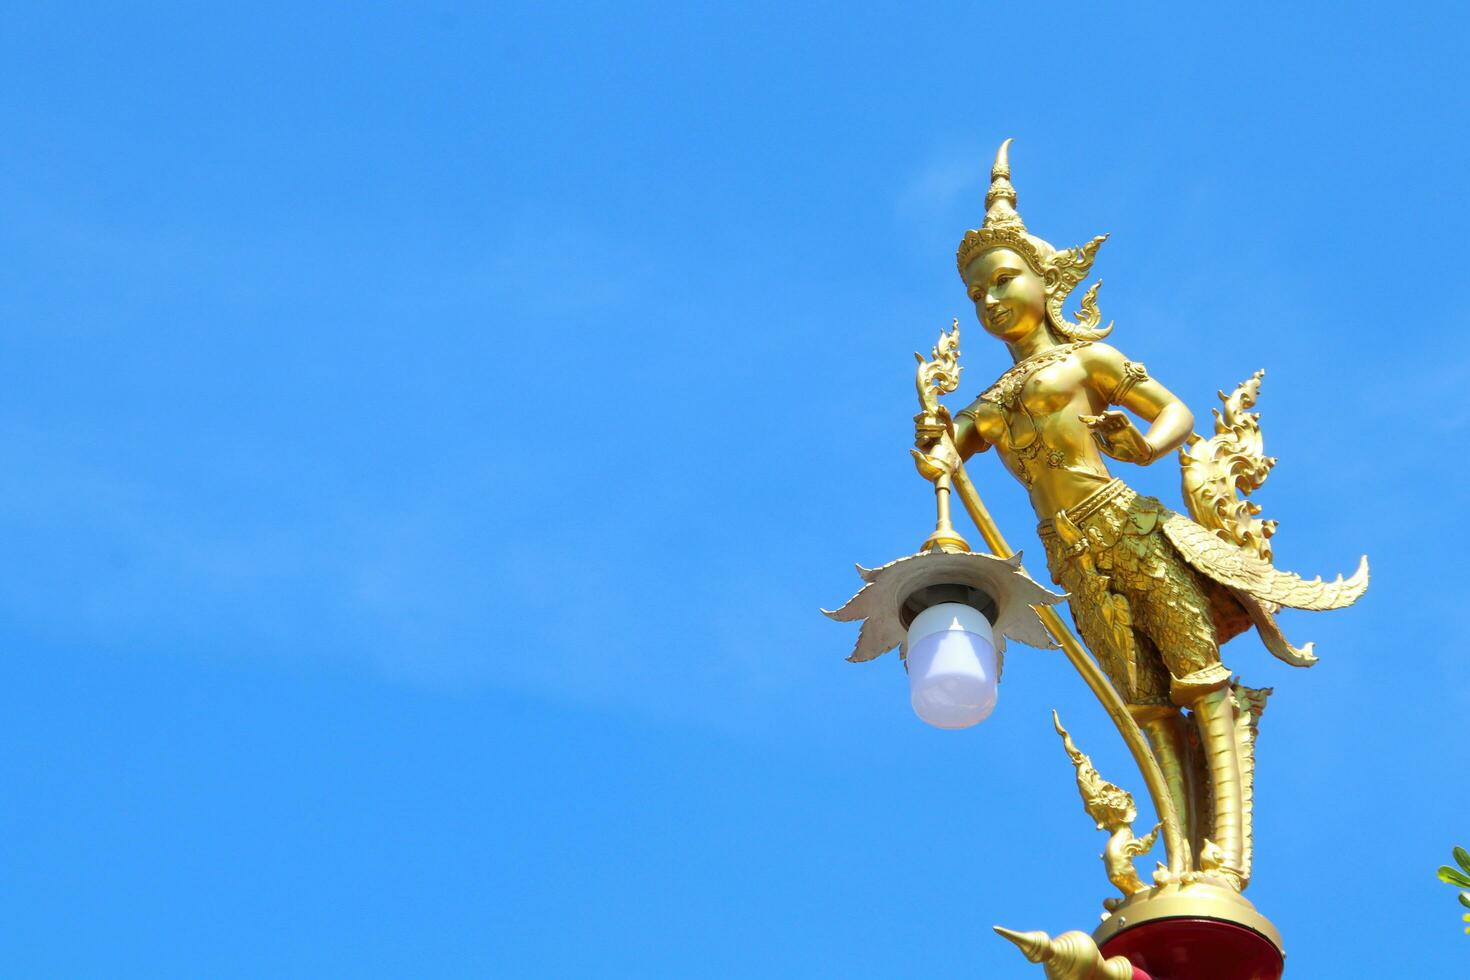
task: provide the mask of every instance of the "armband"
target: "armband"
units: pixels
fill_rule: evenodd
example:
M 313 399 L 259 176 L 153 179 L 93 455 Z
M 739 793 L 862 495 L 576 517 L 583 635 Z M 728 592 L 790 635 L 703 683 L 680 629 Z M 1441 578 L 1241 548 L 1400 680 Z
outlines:
M 1141 363 L 1129 361 L 1124 361 L 1122 378 L 1110 397 L 1110 404 L 1121 404 L 1126 395 L 1139 383 L 1149 379 L 1145 366 Z

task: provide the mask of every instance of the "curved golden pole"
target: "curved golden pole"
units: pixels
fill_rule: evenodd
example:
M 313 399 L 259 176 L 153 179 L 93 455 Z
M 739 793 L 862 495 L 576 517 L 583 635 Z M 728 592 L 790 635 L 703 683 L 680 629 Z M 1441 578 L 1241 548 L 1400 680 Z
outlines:
M 1189 847 L 1182 833 L 1178 815 L 1164 775 L 1143 733 L 1128 711 L 1119 694 L 1054 608 L 1049 606 L 1036 606 L 1035 610 L 1068 659 L 1100 702 L 1118 729 L 1139 767 L 1163 829 L 1168 869 L 1176 878 L 1188 870 Z M 963 504 L 993 554 L 1007 558 L 1013 553 L 980 497 L 976 488 L 962 465 L 953 470 L 952 483 Z

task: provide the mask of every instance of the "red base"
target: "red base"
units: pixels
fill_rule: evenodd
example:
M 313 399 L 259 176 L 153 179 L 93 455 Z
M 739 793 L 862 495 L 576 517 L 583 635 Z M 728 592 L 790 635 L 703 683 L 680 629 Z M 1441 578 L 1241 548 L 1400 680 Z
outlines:
M 1135 980 L 1280 980 L 1284 967 L 1283 956 L 1270 941 L 1250 929 L 1224 921 L 1199 918 L 1176 918 L 1145 922 L 1117 934 L 1108 940 L 1101 949 L 1105 956 L 1125 955 L 1135 966 Z

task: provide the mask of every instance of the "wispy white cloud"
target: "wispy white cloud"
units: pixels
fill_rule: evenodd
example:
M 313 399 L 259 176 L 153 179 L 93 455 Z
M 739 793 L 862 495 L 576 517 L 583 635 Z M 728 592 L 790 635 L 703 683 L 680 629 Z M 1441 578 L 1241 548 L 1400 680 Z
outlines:
M 953 209 L 964 197 L 982 198 L 984 193 L 983 157 L 977 149 L 967 147 L 950 150 L 932 157 L 910 178 L 896 200 L 896 208 L 901 217 L 927 219 Z

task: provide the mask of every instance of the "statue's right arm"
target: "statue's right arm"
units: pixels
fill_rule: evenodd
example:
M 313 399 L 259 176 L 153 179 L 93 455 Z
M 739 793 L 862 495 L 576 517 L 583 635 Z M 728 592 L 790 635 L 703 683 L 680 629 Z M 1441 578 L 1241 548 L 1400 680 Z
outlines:
M 954 442 L 962 460 L 967 460 L 974 455 L 985 451 L 990 447 L 990 443 L 981 432 L 977 421 L 980 404 L 978 399 L 954 417 Z

